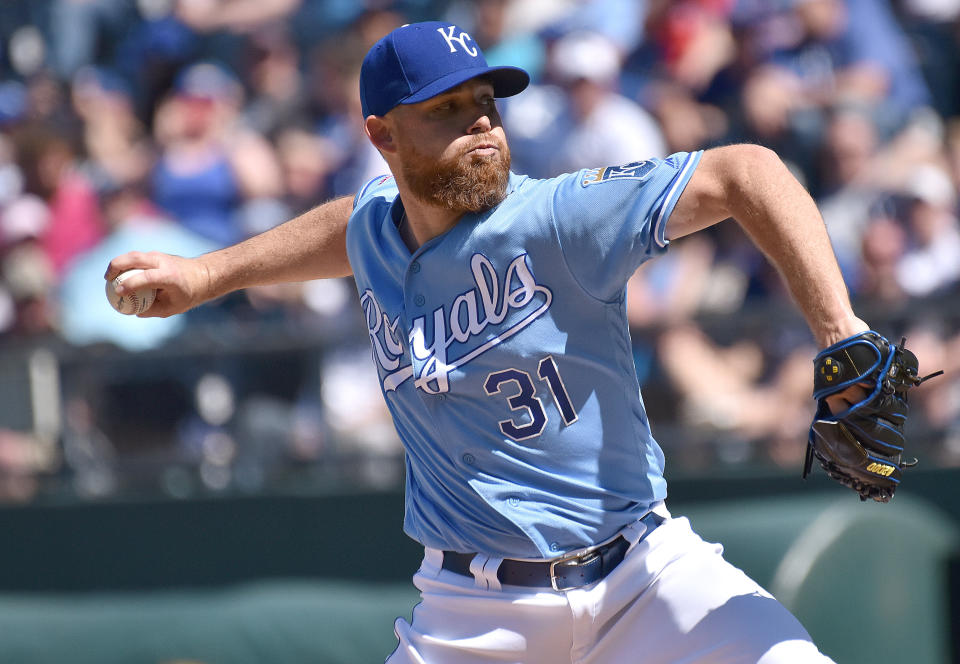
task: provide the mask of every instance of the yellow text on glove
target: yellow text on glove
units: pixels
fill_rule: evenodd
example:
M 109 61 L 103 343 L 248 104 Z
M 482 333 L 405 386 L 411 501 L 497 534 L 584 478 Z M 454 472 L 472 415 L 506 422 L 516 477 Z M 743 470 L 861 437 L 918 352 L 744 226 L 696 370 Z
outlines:
M 886 477 L 891 475 L 894 471 L 894 467 L 890 465 L 874 462 L 868 465 L 866 469 L 867 471 Z

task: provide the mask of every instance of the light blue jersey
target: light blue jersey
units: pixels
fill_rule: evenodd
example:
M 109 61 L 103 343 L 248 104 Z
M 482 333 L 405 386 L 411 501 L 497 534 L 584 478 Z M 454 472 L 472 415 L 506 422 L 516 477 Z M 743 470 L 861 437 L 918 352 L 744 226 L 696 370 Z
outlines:
M 589 169 L 543 181 L 511 174 L 506 200 L 489 212 L 465 215 L 457 225 L 410 254 L 396 228 L 403 211 L 394 180 L 387 175 L 370 182 L 357 196 L 347 232 L 347 246 L 385 399 L 406 452 L 406 533 L 427 547 L 516 558 L 550 557 L 607 539 L 666 497 L 662 451 L 652 437 L 635 374 L 625 307 L 625 283 L 640 264 L 666 250 L 665 224 L 702 154 L 697 152 L 614 167 Z

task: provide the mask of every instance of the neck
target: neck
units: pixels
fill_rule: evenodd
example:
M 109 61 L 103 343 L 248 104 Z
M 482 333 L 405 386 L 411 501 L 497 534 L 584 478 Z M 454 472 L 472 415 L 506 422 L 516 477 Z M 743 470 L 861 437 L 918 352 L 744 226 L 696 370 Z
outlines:
M 402 238 L 412 252 L 430 240 L 448 231 L 455 226 L 465 213 L 427 204 L 416 198 L 405 187 L 400 187 L 400 196 L 404 206 L 406 222 L 401 224 L 400 232 Z

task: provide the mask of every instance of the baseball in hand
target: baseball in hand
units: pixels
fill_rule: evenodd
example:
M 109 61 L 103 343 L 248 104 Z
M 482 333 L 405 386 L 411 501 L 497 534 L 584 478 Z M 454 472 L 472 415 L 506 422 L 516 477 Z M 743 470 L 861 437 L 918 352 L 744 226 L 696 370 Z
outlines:
M 122 296 L 116 292 L 115 286 L 127 278 L 143 271 L 142 269 L 132 269 L 120 274 L 111 281 L 107 281 L 105 287 L 106 297 L 115 310 L 126 315 L 136 315 L 145 312 L 152 306 L 157 293 L 156 289 L 139 289 L 131 293 L 127 293 Z

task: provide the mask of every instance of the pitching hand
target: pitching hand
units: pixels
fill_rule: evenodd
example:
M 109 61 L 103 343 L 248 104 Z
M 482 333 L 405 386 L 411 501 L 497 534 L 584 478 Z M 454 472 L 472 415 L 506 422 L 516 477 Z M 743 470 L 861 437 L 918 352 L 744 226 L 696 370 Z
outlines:
M 144 288 L 156 288 L 157 292 L 155 303 L 139 317 L 166 317 L 186 311 L 214 297 L 209 269 L 198 259 L 185 258 L 158 252 L 129 252 L 112 259 L 105 274 L 105 280 L 113 280 L 117 275 L 130 269 L 139 268 L 145 271 L 125 279 L 117 291 L 121 294 Z
M 835 415 L 848 409 L 855 404 L 860 402 L 868 397 L 871 385 L 861 383 L 852 385 L 838 393 L 825 397 L 830 413 Z

